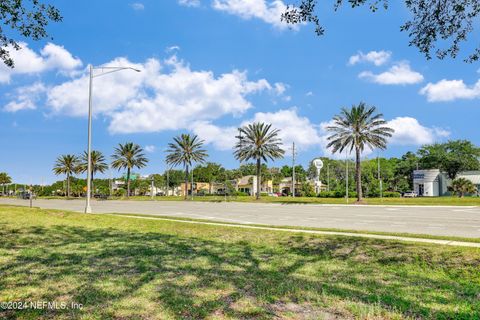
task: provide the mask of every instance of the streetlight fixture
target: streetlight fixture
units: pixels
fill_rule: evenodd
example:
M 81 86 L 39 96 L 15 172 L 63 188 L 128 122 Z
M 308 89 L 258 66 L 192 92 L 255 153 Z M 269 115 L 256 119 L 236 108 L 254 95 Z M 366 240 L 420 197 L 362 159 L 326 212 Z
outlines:
M 96 67 L 92 65 L 89 65 L 89 99 L 88 122 L 88 144 L 87 151 L 88 155 L 87 174 L 87 189 L 86 202 L 85 213 L 92 213 L 90 202 L 91 198 L 91 172 L 92 168 L 91 159 L 91 146 L 92 112 L 92 92 L 93 78 L 99 77 L 108 74 L 124 70 L 132 70 L 136 72 L 141 72 L 141 70 L 130 67 L 103 66 Z M 101 70 L 101 73 L 94 75 L 94 70 Z

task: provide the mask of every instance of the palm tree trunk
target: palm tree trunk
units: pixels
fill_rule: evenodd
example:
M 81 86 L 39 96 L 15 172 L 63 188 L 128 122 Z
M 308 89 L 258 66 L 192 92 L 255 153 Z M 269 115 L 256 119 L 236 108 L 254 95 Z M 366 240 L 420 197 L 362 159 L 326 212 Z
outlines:
M 361 176 L 361 169 L 360 154 L 360 150 L 357 146 L 356 148 L 356 183 L 357 197 L 357 201 L 361 201 L 362 199 L 362 195 Z
M 129 198 L 130 194 L 130 168 L 127 168 L 127 198 Z
M 67 175 L 67 198 L 70 198 L 70 176 L 68 172 Z
M 257 200 L 260 199 L 260 194 L 261 176 L 261 160 L 259 157 L 257 160 L 257 164 L 256 168 L 257 172 L 257 189 L 256 198 Z
M 185 186 L 184 190 L 185 188 L 184 200 L 187 200 L 188 194 L 188 187 L 189 173 L 189 169 L 187 164 L 185 168 L 186 171 L 185 176 Z

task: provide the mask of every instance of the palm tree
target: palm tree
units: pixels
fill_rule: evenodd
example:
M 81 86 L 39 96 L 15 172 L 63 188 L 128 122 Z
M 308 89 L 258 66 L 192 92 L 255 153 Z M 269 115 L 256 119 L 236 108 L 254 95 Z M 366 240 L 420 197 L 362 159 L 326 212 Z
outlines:
M 66 155 L 62 155 L 57 158 L 54 166 L 53 171 L 56 175 L 64 174 L 66 175 L 67 189 L 67 197 L 70 197 L 70 176 L 79 172 L 79 158 L 75 155 L 68 154 Z
M 141 147 L 137 144 L 129 142 L 124 144 L 120 144 L 116 147 L 113 155 L 112 156 L 112 167 L 119 170 L 123 169 L 127 169 L 127 199 L 130 194 L 130 178 L 131 170 L 135 167 L 139 169 L 145 167 L 148 162 L 148 160 L 145 156 Z
M 0 172 L 0 183 L 2 186 L 2 194 L 5 195 L 5 185 L 10 184 L 11 182 L 11 177 L 5 172 Z
M 474 184 L 469 180 L 465 178 L 458 178 L 452 181 L 452 187 L 453 191 L 457 193 L 460 198 L 464 197 L 465 193 L 475 193 L 477 190 Z
M 183 134 L 174 138 L 174 142 L 168 144 L 169 149 L 167 151 L 167 155 L 166 159 L 167 163 L 174 166 L 183 165 L 185 169 L 185 199 L 187 199 L 188 187 L 189 169 L 192 165 L 193 162 L 203 163 L 208 155 L 206 150 L 203 149 L 204 140 L 199 140 L 197 135 Z M 193 195 L 193 186 L 191 186 L 192 193 Z
M 383 118 L 383 114 L 379 113 L 375 114 L 376 110 L 376 106 L 368 106 L 362 102 L 357 106 L 353 105 L 350 109 L 342 108 L 340 114 L 333 118 L 334 125 L 327 127 L 327 130 L 334 134 L 328 137 L 329 142 L 327 148 L 332 147 L 332 152 L 336 153 L 337 151 L 341 153 L 345 149 L 351 152 L 355 149 L 356 163 L 356 179 L 357 201 L 362 201 L 361 175 L 360 156 L 366 146 L 372 149 L 376 148 L 384 150 L 387 144 L 387 138 L 392 136 L 394 130 L 386 126 L 387 122 Z
M 271 128 L 271 124 L 259 123 L 252 123 L 254 124 L 249 124 L 239 129 L 239 136 L 236 137 L 238 140 L 235 146 L 234 156 L 237 160 L 244 161 L 248 161 L 252 159 L 256 160 L 257 190 L 256 198 L 260 199 L 261 173 L 261 161 L 275 160 L 277 158 L 282 158 L 285 152 L 281 147 L 282 143 L 280 138 L 277 136 L 280 130 Z
M 98 172 L 103 173 L 108 169 L 108 165 L 104 156 L 100 151 L 93 150 L 91 153 L 91 189 L 94 190 L 93 187 L 94 174 Z M 86 151 L 82 154 L 79 166 L 79 172 L 81 173 L 85 173 L 88 169 L 88 152 Z

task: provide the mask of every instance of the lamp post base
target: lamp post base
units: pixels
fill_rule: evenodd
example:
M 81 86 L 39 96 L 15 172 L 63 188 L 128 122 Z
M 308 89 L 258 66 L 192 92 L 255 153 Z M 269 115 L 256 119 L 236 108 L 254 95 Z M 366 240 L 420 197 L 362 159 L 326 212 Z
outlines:
M 85 213 L 92 213 L 92 211 L 91 206 L 86 206 L 85 209 Z

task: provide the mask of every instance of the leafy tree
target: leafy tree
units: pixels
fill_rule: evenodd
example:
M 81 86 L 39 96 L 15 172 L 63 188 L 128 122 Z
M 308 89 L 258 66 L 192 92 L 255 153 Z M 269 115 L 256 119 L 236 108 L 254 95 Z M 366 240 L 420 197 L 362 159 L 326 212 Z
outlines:
M 422 169 L 439 169 L 447 173 L 447 174 L 452 180 L 456 178 L 457 174 L 462 171 L 469 170 L 478 170 L 480 167 L 479 156 L 480 158 L 480 148 L 476 147 L 472 142 L 465 140 L 452 140 L 445 143 L 439 143 L 423 146 L 418 150 L 419 160 Z
M 413 171 L 420 167 L 420 160 L 415 153 L 409 151 L 400 158 L 397 162 L 395 168 L 395 178 L 398 184 L 403 184 L 405 187 L 399 191 L 404 191 L 413 190 Z
M 203 163 L 208 155 L 207 156 L 207 151 L 203 147 L 204 141 L 199 139 L 197 135 L 183 134 L 180 136 L 174 137 L 174 142 L 168 144 L 169 148 L 167 151 L 167 156 L 166 160 L 168 164 L 175 166 L 182 165 L 185 169 L 185 199 L 187 199 L 189 174 L 189 169 L 194 162 Z M 193 195 L 193 186 L 192 184 L 191 189 Z
M 168 170 L 168 189 L 173 188 L 180 186 L 182 182 L 184 179 L 184 172 L 181 170 Z M 164 179 L 167 180 L 167 177 L 165 172 L 164 177 Z M 168 195 L 168 191 L 167 189 L 167 193 Z
M 473 193 L 477 191 L 477 190 L 474 184 L 469 180 L 465 178 L 459 178 L 452 181 L 452 187 L 453 191 L 457 193 L 459 197 L 463 198 L 466 193 Z
M 271 129 L 271 124 L 259 123 L 252 123 L 239 129 L 239 136 L 236 137 L 238 140 L 235 146 L 234 156 L 237 160 L 244 161 L 248 161 L 252 159 L 256 161 L 257 189 L 256 199 L 260 199 L 261 173 L 261 161 L 268 161 L 268 158 L 272 160 L 283 157 L 284 151 L 280 146 L 282 145 L 281 141 L 278 137 L 279 129 Z
M 342 108 L 341 113 L 333 118 L 334 125 L 327 127 L 327 130 L 333 133 L 328 138 L 329 142 L 326 148 L 332 148 L 332 153 L 341 152 L 345 149 L 350 152 L 355 151 L 356 163 L 355 167 L 356 175 L 356 182 L 357 200 L 361 202 L 362 196 L 360 156 L 365 147 L 382 149 L 385 149 L 387 144 L 387 138 L 392 136 L 394 130 L 386 126 L 386 122 L 383 118 L 383 113 L 374 114 L 377 108 L 373 106 L 368 106 L 363 102 L 356 106 L 352 106 L 351 109 Z
M 68 154 L 66 155 L 62 155 L 58 157 L 54 165 L 53 172 L 57 175 L 64 174 L 66 175 L 67 193 L 67 197 L 70 197 L 70 179 L 71 175 L 79 173 L 79 158 L 75 155 Z
M 119 144 L 115 149 L 114 153 L 112 156 L 112 167 L 119 170 L 123 169 L 127 169 L 127 174 L 126 178 L 127 186 L 127 199 L 130 195 L 130 180 L 131 171 L 134 167 L 139 169 L 144 167 L 148 164 L 148 159 L 146 158 L 142 148 L 137 144 L 129 142 L 123 144 Z
M 478 0 L 404 0 L 406 7 L 412 13 L 412 18 L 404 23 L 400 28 L 402 32 L 407 32 L 410 38 L 409 45 L 417 47 L 426 58 L 430 59 L 433 52 L 440 60 L 448 56 L 455 58 L 460 50 L 460 44 L 468 39 L 468 35 L 474 30 L 474 23 L 480 15 L 480 6 Z M 282 20 L 293 25 L 307 22 L 315 24 L 315 32 L 319 37 L 326 32 L 318 17 L 317 0 L 300 0 L 299 5 L 290 5 L 282 15 Z M 348 0 L 348 4 L 353 8 L 367 5 L 372 12 L 377 11 L 379 7 L 388 8 L 388 0 Z M 480 47 L 476 47 L 473 52 L 464 60 L 471 62 L 479 60 L 480 56 Z M 334 10 L 337 11 L 343 4 L 345 0 L 334 0 Z M 446 45 L 440 49 L 439 45 Z
M 50 22 L 58 22 L 63 21 L 59 11 L 54 6 L 45 4 L 38 0 L 2 0 L 0 7 L 0 19 L 1 23 L 4 27 L 0 28 L 0 59 L 9 67 L 14 68 L 14 62 L 10 55 L 10 50 L 21 50 L 20 43 L 12 37 L 18 35 L 24 38 L 28 38 L 34 40 L 44 39 L 49 37 L 46 28 Z
M 92 150 L 91 155 L 91 189 L 94 190 L 93 186 L 94 176 L 97 172 L 104 173 L 108 169 L 108 165 L 104 156 L 100 151 Z M 85 173 L 88 169 L 88 153 L 86 150 L 82 155 L 80 159 L 79 168 L 79 173 Z
M 204 166 L 200 165 L 194 168 L 194 172 L 195 180 L 201 182 L 205 182 L 209 183 L 209 193 L 212 194 L 212 184 L 221 180 L 225 178 L 225 170 L 221 165 L 216 163 L 208 162 Z
M 2 192 L 4 191 L 5 187 L 5 185 L 10 184 L 12 181 L 10 176 L 5 172 L 0 172 L 0 185 L 2 185 Z

